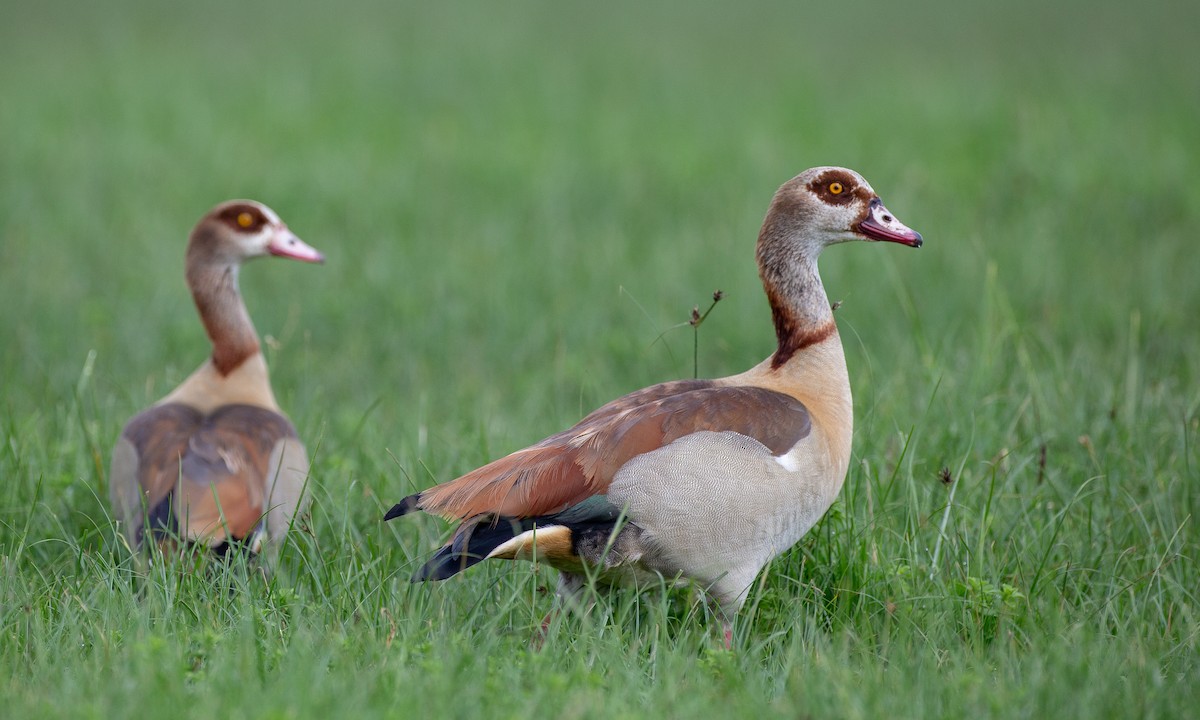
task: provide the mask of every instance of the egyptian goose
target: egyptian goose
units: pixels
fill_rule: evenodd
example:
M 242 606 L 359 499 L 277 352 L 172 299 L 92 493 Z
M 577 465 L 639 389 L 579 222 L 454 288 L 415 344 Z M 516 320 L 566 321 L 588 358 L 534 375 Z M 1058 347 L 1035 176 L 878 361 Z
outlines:
M 756 259 L 773 314 L 778 346 L 771 356 L 745 373 L 714 380 L 682 380 L 649 387 L 605 404 L 573 427 L 450 481 L 403 499 L 384 516 L 387 520 L 418 510 L 462 522 L 453 536 L 414 576 L 414 581 L 445 579 L 486 558 L 537 559 L 560 570 L 559 597 L 577 598 L 589 571 L 607 584 L 647 577 L 685 578 L 706 589 L 721 611 L 727 647 L 731 641 L 731 623 L 763 565 L 798 541 L 830 507 L 842 487 L 850 458 L 853 417 L 850 386 L 840 338 L 817 268 L 817 257 L 826 246 L 852 240 L 889 241 L 920 248 L 922 236 L 896 220 L 861 175 L 844 168 L 818 166 L 783 184 L 774 196 L 758 238 Z
M 186 255 L 186 279 L 213 348 L 212 356 L 166 397 L 128 421 L 114 449 L 110 479 L 110 496 L 114 513 L 131 548 L 141 547 L 146 530 L 163 546 L 176 540 L 203 544 L 221 553 L 238 543 L 258 553 L 265 539 L 271 561 L 294 515 L 302 509 L 301 497 L 308 470 L 307 454 L 288 418 L 282 413 L 273 394 L 256 333 L 239 292 L 237 276 L 244 261 L 268 255 L 318 263 L 325 258 L 294 235 L 271 209 L 255 201 L 233 200 L 218 205 L 201 218 L 191 233 Z

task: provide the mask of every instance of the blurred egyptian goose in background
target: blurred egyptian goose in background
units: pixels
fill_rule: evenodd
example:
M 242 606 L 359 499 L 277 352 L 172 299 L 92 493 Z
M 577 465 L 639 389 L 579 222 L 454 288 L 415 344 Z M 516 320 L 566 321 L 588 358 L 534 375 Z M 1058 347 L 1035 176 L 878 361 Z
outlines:
M 403 499 L 385 515 L 388 520 L 417 509 L 462 522 L 450 541 L 417 572 L 413 581 L 445 579 L 486 558 L 537 559 L 560 570 L 559 595 L 566 600 L 579 596 L 590 566 L 606 584 L 647 577 L 686 578 L 705 588 L 721 609 L 727 647 L 731 642 L 732 622 L 757 574 L 770 559 L 794 545 L 833 504 L 848 471 L 853 423 L 851 394 L 841 341 L 817 267 L 818 254 L 829 245 L 854 240 L 889 241 L 920 248 L 922 236 L 896 220 L 862 176 L 845 168 L 819 167 L 805 171 L 782 186 L 774 196 L 758 238 L 757 259 L 774 318 L 778 347 L 771 356 L 745 373 L 714 380 L 684 380 L 652 386 L 607 403 L 573 427 L 453 480 Z
M 191 233 L 186 256 L 186 279 L 214 350 L 211 357 L 169 395 L 128 421 L 114 450 L 110 478 L 110 500 L 131 549 L 142 546 L 146 529 L 162 546 L 177 541 L 205 544 L 220 553 L 239 543 L 257 553 L 266 541 L 269 557 L 275 553 L 295 514 L 302 509 L 301 499 L 308 470 L 307 454 L 290 420 L 281 412 L 272 391 L 258 338 L 238 289 L 238 272 L 245 261 L 268 255 L 320 263 L 324 256 L 298 239 L 270 208 L 253 201 L 238 200 L 221 203 L 201 218 Z

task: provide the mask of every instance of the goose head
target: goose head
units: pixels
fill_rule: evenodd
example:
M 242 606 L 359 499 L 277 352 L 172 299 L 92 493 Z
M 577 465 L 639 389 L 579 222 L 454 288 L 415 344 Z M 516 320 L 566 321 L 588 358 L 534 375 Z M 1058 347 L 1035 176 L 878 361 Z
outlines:
M 855 240 L 893 242 L 913 247 L 922 247 L 922 236 L 898 220 L 884 205 L 869 183 L 859 174 L 846 168 L 826 166 L 808 169 L 782 185 L 775 194 L 760 235 L 760 260 L 764 250 L 769 255 L 782 250 L 789 255 L 797 253 L 812 261 L 825 246 Z
M 771 361 L 772 367 L 777 368 L 790 360 L 801 349 L 834 335 L 836 331 L 829 302 L 817 271 L 817 257 L 829 245 L 856 240 L 893 242 L 916 248 L 922 245 L 922 236 L 899 221 L 885 206 L 866 180 L 856 172 L 845 168 L 825 166 L 806 170 L 781 186 L 774 196 L 758 238 L 757 253 L 760 274 L 772 311 L 779 346 Z
M 192 232 L 188 250 L 189 262 L 193 260 L 222 265 L 237 265 L 248 260 L 269 255 L 316 263 L 325 261 L 322 254 L 299 239 L 269 207 L 251 200 L 231 200 L 218 205 L 201 218 Z

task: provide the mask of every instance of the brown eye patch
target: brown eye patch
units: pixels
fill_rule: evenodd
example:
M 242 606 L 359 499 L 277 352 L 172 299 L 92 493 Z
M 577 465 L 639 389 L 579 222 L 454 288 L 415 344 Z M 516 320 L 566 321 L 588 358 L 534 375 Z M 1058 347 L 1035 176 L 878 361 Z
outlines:
M 238 204 L 224 209 L 217 218 L 236 231 L 246 233 L 257 233 L 269 221 L 258 207 L 250 205 Z
M 857 200 L 870 201 L 871 194 L 859 185 L 851 175 L 840 170 L 831 170 L 824 173 L 809 183 L 808 189 L 825 203 L 832 205 L 845 205 Z

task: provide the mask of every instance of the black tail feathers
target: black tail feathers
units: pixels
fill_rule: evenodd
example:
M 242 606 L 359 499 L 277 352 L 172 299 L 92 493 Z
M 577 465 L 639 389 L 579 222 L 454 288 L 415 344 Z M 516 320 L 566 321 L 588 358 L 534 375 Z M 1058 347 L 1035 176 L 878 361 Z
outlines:
M 265 538 L 265 527 L 262 519 L 245 537 L 227 537 L 218 543 L 190 540 L 183 536 L 183 531 L 175 511 L 175 502 L 174 491 L 170 491 L 163 499 L 148 512 L 142 524 L 135 529 L 135 541 L 137 547 L 142 548 L 148 536 L 163 551 L 183 546 L 203 545 L 212 556 L 224 559 L 229 559 L 239 555 L 251 558 L 257 555 Z
M 174 511 L 174 491 L 171 491 L 155 506 L 147 514 L 145 520 L 136 530 L 136 541 L 139 546 L 143 543 L 147 529 L 153 538 L 158 539 L 178 537 L 180 529 Z
M 412 582 L 444 580 L 484 560 L 490 552 L 521 533 L 533 528 L 536 519 L 519 520 L 511 517 L 485 517 L 464 524 L 455 535 L 451 543 L 441 549 L 413 575 Z
M 392 507 L 384 516 L 384 521 L 388 521 L 405 515 L 413 511 L 418 509 L 418 502 L 420 498 L 420 492 L 406 497 Z
M 593 562 L 602 562 L 609 551 L 611 539 L 621 526 L 622 513 L 603 496 L 595 496 L 555 514 L 523 518 L 493 515 L 481 515 L 468 519 L 459 527 L 450 543 L 443 547 L 413 575 L 412 582 L 444 580 L 486 559 L 491 552 L 516 536 L 535 528 L 564 527 L 570 530 L 571 552 Z M 417 511 L 420 493 L 402 499 L 385 514 L 385 521 Z

